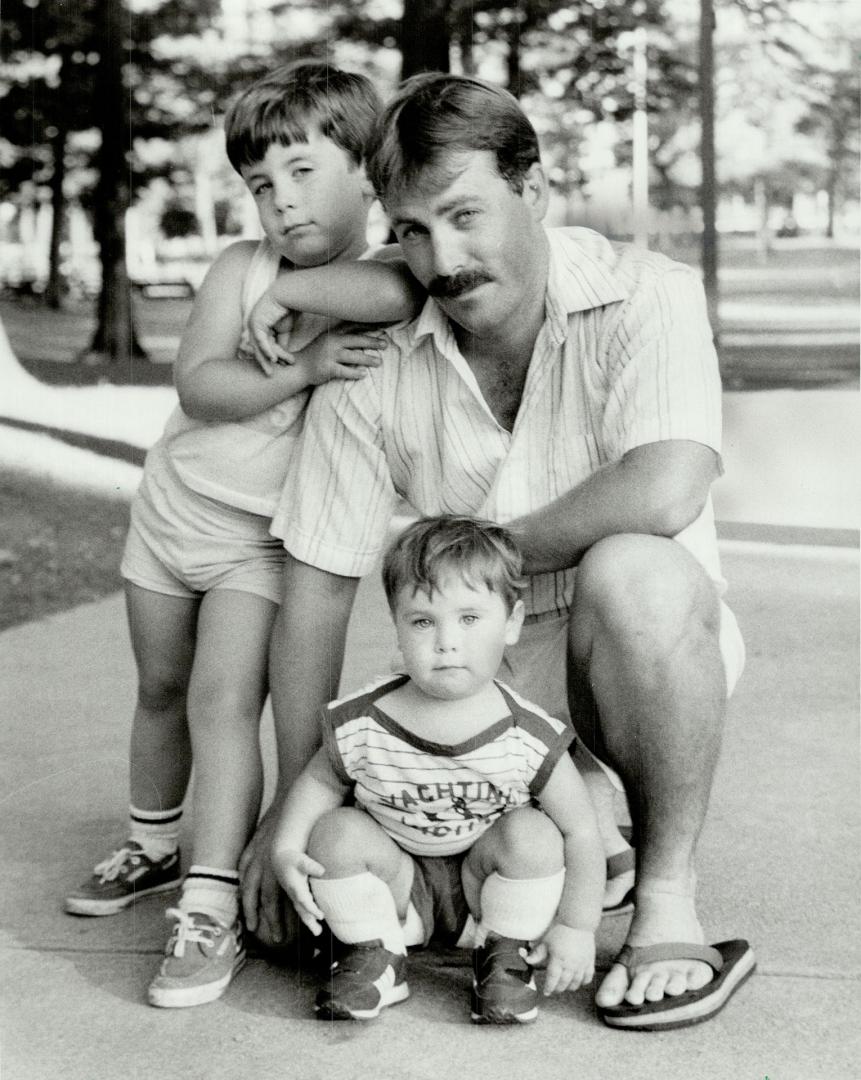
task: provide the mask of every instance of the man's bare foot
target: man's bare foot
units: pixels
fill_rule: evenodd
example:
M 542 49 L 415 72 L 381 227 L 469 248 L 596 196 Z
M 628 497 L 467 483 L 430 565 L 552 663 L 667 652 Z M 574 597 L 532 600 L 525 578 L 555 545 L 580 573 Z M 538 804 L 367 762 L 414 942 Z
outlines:
M 693 885 L 654 880 L 642 883 L 637 887 L 635 912 L 627 940 L 630 946 L 645 946 L 671 942 L 704 944 L 704 934 L 696 914 Z M 630 973 L 622 964 L 614 963 L 598 989 L 595 1000 L 598 1007 L 609 1008 L 625 1002 L 635 1006 L 662 1000 L 666 996 L 678 996 L 689 990 L 700 989 L 712 979 L 713 972 L 709 965 L 700 961 L 680 960 L 645 963 Z

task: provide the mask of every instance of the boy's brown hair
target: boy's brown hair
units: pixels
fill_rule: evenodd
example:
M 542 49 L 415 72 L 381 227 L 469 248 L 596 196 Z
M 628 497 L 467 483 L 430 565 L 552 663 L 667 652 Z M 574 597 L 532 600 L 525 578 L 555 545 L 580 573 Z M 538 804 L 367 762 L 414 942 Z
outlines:
M 302 61 L 278 68 L 252 84 L 232 104 L 225 118 L 226 153 L 235 170 L 240 173 L 242 166 L 253 166 L 263 160 L 270 146 L 307 142 L 314 128 L 348 153 L 356 165 L 361 164 L 375 119 L 382 107 L 382 101 L 371 81 L 364 75 L 344 71 L 320 61 Z
M 444 515 L 420 519 L 409 526 L 392 542 L 384 557 L 382 571 L 384 588 L 389 606 L 393 612 L 398 594 L 405 587 L 432 595 L 446 572 L 455 571 L 470 585 L 483 584 L 487 589 L 500 595 L 509 614 L 525 586 L 522 574 L 522 556 L 511 536 L 502 526 L 488 521 L 462 516 Z

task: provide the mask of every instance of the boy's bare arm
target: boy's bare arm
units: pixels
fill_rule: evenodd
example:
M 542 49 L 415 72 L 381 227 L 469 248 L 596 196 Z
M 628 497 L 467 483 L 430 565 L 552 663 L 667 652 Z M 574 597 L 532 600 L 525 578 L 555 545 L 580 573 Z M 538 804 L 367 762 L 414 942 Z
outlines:
M 256 243 L 240 242 L 225 249 L 210 269 L 196 297 L 190 318 L 182 336 L 174 372 L 175 383 L 183 410 L 194 418 L 210 420 L 234 420 L 257 414 L 295 394 L 309 385 L 306 370 L 301 366 L 279 369 L 274 377 L 267 377 L 250 358 L 242 358 L 237 355 L 243 327 L 241 303 L 242 286 Z
M 292 360 L 290 353 L 276 341 L 278 324 L 288 313 L 301 312 L 326 316 L 333 320 L 352 323 L 389 324 L 414 317 L 420 310 L 426 296 L 401 259 L 393 256 L 390 249 L 385 249 L 382 260 L 343 261 L 316 267 L 299 269 L 279 275 L 256 304 L 249 317 L 249 328 L 258 359 L 268 371 L 279 360 Z

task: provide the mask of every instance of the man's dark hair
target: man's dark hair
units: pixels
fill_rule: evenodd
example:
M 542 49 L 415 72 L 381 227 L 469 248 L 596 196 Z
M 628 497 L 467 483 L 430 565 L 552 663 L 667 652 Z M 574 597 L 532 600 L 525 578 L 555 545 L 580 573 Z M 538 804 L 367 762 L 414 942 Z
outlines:
M 483 585 L 490 591 L 499 594 L 510 614 L 525 585 L 522 573 L 522 556 L 511 536 L 503 526 L 488 521 L 462 516 L 443 515 L 419 519 L 407 527 L 391 544 L 384 556 L 382 572 L 384 589 L 391 611 L 401 589 L 405 587 L 432 596 L 445 574 L 452 571 L 460 575 L 469 585 Z
M 288 145 L 308 141 L 311 130 L 316 129 L 349 154 L 357 166 L 363 161 L 372 126 L 382 106 L 382 101 L 370 80 L 364 75 L 343 71 L 324 62 L 300 61 L 277 69 L 250 85 L 230 107 L 225 119 L 226 154 L 236 171 L 260 163 L 272 144 Z
M 502 88 L 476 78 L 434 72 L 417 75 L 405 81 L 379 117 L 368 145 L 366 158 L 368 173 L 376 192 L 383 201 L 393 191 L 412 182 L 426 169 L 444 168 L 448 157 L 453 153 L 488 151 L 494 153 L 499 173 L 517 194 L 521 193 L 526 173 L 540 158 L 537 134 L 515 98 Z

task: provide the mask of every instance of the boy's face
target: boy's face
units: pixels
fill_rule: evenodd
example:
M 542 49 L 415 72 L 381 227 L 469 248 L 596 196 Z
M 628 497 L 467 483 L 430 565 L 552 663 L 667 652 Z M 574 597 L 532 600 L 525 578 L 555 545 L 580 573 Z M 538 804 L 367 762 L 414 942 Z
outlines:
M 429 696 L 450 700 L 467 698 L 478 692 L 498 673 L 505 646 L 517 641 L 523 621 L 523 604 L 518 600 L 510 614 L 501 595 L 491 591 L 482 583 L 472 584 L 453 571 L 443 576 L 432 596 L 405 586 L 396 597 L 394 615 L 397 636 L 407 672 L 416 686 Z
M 241 173 L 255 200 L 263 229 L 274 247 L 297 267 L 310 267 L 341 259 L 355 259 L 366 250 L 367 213 L 372 199 L 372 192 L 362 167 L 356 166 L 346 151 L 312 128 L 308 143 L 295 143 L 286 146 L 272 143 L 262 161 L 241 168 Z

